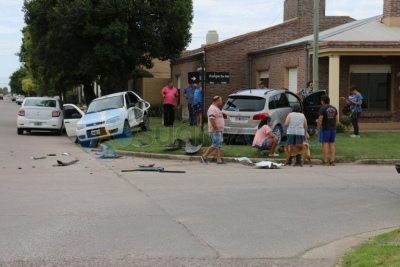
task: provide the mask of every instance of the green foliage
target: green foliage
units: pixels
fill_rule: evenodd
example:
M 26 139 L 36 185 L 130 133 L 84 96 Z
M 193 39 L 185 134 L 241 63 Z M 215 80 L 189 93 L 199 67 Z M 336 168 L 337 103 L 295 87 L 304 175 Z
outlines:
M 345 127 L 348 131 L 350 129 L 351 121 L 349 117 L 345 115 L 341 115 L 339 120 L 342 125 L 345 126 Z
M 161 118 L 163 111 L 163 105 L 161 104 L 151 104 L 150 109 L 149 107 L 148 113 L 150 117 L 156 117 Z
M 75 1 L 55 1 L 51 0 L 31 1 L 25 0 L 23 9 L 25 13 L 25 21 L 29 28 L 30 45 L 21 48 L 20 57 L 21 61 L 26 62 L 29 54 L 29 68 L 33 69 L 34 78 L 52 87 L 62 90 L 80 84 L 89 85 L 94 81 L 107 85 L 104 89 L 109 93 L 126 90 L 128 81 L 132 76 L 132 71 L 140 67 L 152 68 L 152 60 L 156 58 L 163 60 L 172 59 L 178 56 L 187 45 L 191 39 L 190 27 L 193 19 L 193 7 L 192 0 L 146 1 L 93 1 L 89 0 Z M 28 39 L 28 34 L 23 36 Z
M 345 133 L 338 133 L 335 142 L 336 154 L 335 161 L 339 163 L 348 162 L 354 162 L 358 160 L 373 159 L 399 159 L 398 152 L 398 147 L 400 147 L 400 140 L 397 132 L 360 132 L 361 138 L 350 138 L 349 134 Z M 134 133 L 131 145 L 121 148 L 121 150 L 171 154 L 182 154 L 182 151 L 172 152 L 164 150 L 162 146 L 170 144 L 177 138 L 183 139 L 190 138 L 195 140 L 195 144 L 203 143 L 203 148 L 210 145 L 210 138 L 208 132 L 208 125 L 204 123 L 203 132 L 201 131 L 201 127 L 190 127 L 187 123 L 183 123 L 179 120 L 175 120 L 174 127 L 163 127 L 161 121 L 161 115 L 150 118 L 152 131 L 143 132 L 138 129 Z M 240 144 L 231 145 L 223 144 L 222 152 L 224 157 L 243 157 L 256 158 L 260 157 L 257 151 L 248 144 L 244 145 Z M 322 159 L 322 148 L 317 136 L 313 135 L 309 140 L 311 155 L 312 159 Z M 141 140 L 151 145 L 144 148 L 138 148 L 133 144 L 140 144 Z M 284 160 L 284 154 L 279 155 L 278 160 Z
M 78 97 L 74 92 L 70 91 L 69 90 L 66 94 L 64 103 L 71 103 L 77 105 L 78 103 Z
M 339 133 L 345 133 L 346 131 L 346 130 L 343 124 L 339 122 L 336 127 L 336 132 Z
M 9 84 L 11 88 L 11 93 L 16 94 L 24 94 L 22 83 L 23 80 L 29 77 L 29 73 L 27 69 L 24 67 L 20 67 L 20 69 L 19 69 L 13 73 L 10 77 L 10 82 Z
M 363 244 L 356 248 L 351 252 L 346 254 L 341 261 L 341 266 L 346 267 L 353 267 L 376 266 L 399 266 L 400 258 L 400 230 L 398 229 L 393 231 L 376 237 L 369 242 Z

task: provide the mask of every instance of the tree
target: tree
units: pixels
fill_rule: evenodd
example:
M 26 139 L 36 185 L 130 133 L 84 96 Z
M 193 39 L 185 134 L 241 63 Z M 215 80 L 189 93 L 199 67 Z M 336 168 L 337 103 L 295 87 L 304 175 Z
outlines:
M 28 70 L 24 67 L 20 67 L 20 69 L 19 69 L 12 74 L 9 78 L 10 78 L 10 82 L 9 84 L 11 89 L 11 93 L 14 94 L 24 94 L 24 93 L 22 85 L 22 81 L 28 77 L 29 75 Z
M 153 59 L 157 58 L 162 60 L 173 59 L 178 56 L 191 40 L 190 28 L 193 17 L 193 7 L 192 0 L 66 0 L 24 0 L 25 21 L 29 28 L 32 44 L 30 52 L 31 58 L 39 68 L 41 77 L 46 81 L 51 80 L 55 83 L 63 81 L 63 84 L 73 85 L 84 84 L 86 103 L 91 102 L 89 91 L 94 94 L 91 85 L 94 81 L 98 81 L 104 90 L 109 93 L 126 90 L 133 70 L 144 67 L 151 68 Z M 103 80 L 107 88 L 102 85 Z

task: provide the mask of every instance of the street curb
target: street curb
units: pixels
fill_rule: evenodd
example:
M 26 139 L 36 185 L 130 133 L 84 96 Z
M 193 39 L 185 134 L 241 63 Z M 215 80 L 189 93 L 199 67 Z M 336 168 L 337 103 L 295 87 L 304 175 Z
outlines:
M 142 152 L 124 151 L 117 150 L 117 154 L 121 156 L 133 156 L 147 158 L 159 159 L 180 160 L 191 161 L 196 162 L 200 162 L 200 158 L 201 154 L 193 155 L 181 155 L 163 154 Z M 354 162 L 338 163 L 336 164 L 345 164 L 366 165 L 395 165 L 396 163 L 400 163 L 400 159 L 366 159 L 364 160 L 359 160 Z M 285 163 L 286 160 L 283 158 L 277 158 L 272 157 L 268 158 L 248 158 L 254 162 L 267 161 L 271 161 L 279 163 Z M 224 162 L 233 162 L 237 163 L 234 157 L 223 157 Z M 318 165 L 322 165 L 322 160 L 318 159 L 312 159 L 313 164 Z M 214 162 L 215 158 L 211 157 L 209 160 L 210 162 Z M 308 162 L 306 160 L 305 166 Z

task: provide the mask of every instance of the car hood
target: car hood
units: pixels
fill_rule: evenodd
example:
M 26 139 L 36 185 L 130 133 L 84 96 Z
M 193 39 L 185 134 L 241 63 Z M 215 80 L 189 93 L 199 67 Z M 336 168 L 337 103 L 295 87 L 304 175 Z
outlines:
M 98 125 L 105 124 L 106 121 L 116 117 L 118 117 L 123 121 L 124 116 L 123 115 L 122 111 L 119 109 L 113 109 L 111 110 L 107 110 L 99 112 L 86 113 L 78 122 L 79 124 L 83 124 L 87 127 L 96 126 Z

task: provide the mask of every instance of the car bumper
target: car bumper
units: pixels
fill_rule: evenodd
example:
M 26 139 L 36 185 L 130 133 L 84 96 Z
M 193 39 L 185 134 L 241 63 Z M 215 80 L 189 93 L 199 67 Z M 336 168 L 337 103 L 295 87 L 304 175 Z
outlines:
M 124 122 L 122 122 L 122 123 L 114 125 L 100 125 L 102 126 L 98 127 L 85 128 L 80 130 L 76 130 L 76 133 L 79 140 L 80 141 L 85 142 L 83 141 L 99 140 L 110 139 L 110 138 L 115 136 L 120 135 L 123 133 Z
M 17 128 L 27 129 L 46 130 L 59 130 L 61 129 L 63 125 L 62 120 L 54 118 L 55 119 L 45 120 L 37 120 L 27 119 L 23 117 L 18 117 L 17 120 Z

